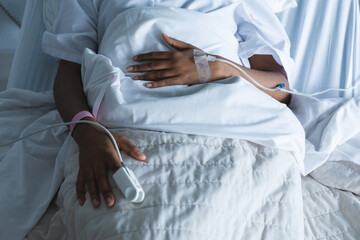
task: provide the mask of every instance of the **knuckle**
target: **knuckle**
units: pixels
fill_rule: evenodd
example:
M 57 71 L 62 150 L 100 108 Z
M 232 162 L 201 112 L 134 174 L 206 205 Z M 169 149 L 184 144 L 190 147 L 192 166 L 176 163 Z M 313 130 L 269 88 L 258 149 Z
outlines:
M 182 61 L 179 59 L 175 59 L 173 62 L 173 66 L 176 67 L 178 67 L 182 65 Z
M 157 87 L 162 87 L 167 85 L 166 82 L 167 81 L 161 81 L 157 83 Z
M 133 70 L 131 71 L 135 72 L 139 70 L 139 69 L 138 65 L 134 65 L 132 66 Z
M 98 199 L 99 197 L 100 196 L 96 193 L 90 193 L 90 198 L 93 199 Z
M 172 85 L 172 81 L 170 80 L 166 80 L 162 83 L 164 83 L 164 85 Z
M 149 64 L 149 68 L 152 70 L 156 68 L 156 63 L 154 62 L 150 62 Z
M 101 192 L 103 193 L 101 194 L 105 197 L 110 196 L 112 193 L 110 186 L 106 185 L 108 186 L 104 186 L 104 187 Z
M 178 58 L 182 55 L 181 52 L 174 52 L 173 55 L 174 58 Z
M 174 70 L 174 74 L 178 76 L 182 76 L 184 73 L 184 71 L 180 70 L 182 69 L 176 68 Z
M 157 72 L 155 75 L 154 73 L 155 77 L 155 78 L 159 79 L 163 78 L 163 73 L 161 72 Z
M 95 179 L 93 175 L 91 174 L 87 174 L 85 178 L 87 183 L 91 183 L 95 181 Z
M 107 192 L 103 192 L 101 193 L 105 201 L 106 201 L 107 198 L 112 196 L 113 194 L 109 191 L 105 191 Z
M 124 136 L 119 136 L 118 139 L 118 141 L 122 142 L 126 142 L 127 140 L 128 139 Z
M 96 178 L 99 180 L 106 178 L 107 178 L 107 175 L 105 170 L 103 169 L 105 168 L 102 168 L 96 171 Z
M 152 80 L 156 78 L 155 74 L 147 74 L 143 76 L 145 77 L 144 78 L 147 80 Z
M 137 146 L 133 145 L 132 148 L 133 151 L 138 151 L 139 153 L 140 150 Z
M 85 194 L 85 190 L 84 192 L 83 187 L 78 187 L 78 186 L 77 184 L 76 189 L 77 196 L 82 196 Z
M 80 190 L 83 189 L 84 185 L 84 182 L 80 181 L 77 181 L 76 184 L 76 188 Z

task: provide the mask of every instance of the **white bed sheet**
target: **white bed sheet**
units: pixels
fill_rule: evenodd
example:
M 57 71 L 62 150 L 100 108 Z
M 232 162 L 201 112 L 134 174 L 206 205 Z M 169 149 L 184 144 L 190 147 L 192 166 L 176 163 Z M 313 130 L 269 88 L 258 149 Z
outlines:
M 43 5 L 43 1 L 39 0 L 34 0 L 32 1 L 27 1 L 24 14 L 24 20 L 22 24 L 20 35 L 20 40 L 16 50 L 8 82 L 7 89 L 14 88 L 20 88 L 39 92 L 42 91 L 47 91 L 52 89 L 59 62 L 53 58 L 43 53 L 41 43 L 43 32 L 46 30 L 43 22 L 43 13 L 42 9 Z
M 319 0 L 300 0 L 296 9 L 289 9 L 278 15 L 288 34 L 292 45 L 291 54 L 295 61 L 295 82 L 291 86 L 299 91 L 308 92 L 320 91 L 332 87 L 343 88 L 347 88 L 354 84 L 356 80 L 360 81 L 360 23 L 359 0 L 343 0 L 339 1 Z M 360 85 L 356 91 L 350 91 L 346 94 L 335 92 L 331 92 L 320 96 L 320 98 L 351 96 L 359 95 L 360 91 Z

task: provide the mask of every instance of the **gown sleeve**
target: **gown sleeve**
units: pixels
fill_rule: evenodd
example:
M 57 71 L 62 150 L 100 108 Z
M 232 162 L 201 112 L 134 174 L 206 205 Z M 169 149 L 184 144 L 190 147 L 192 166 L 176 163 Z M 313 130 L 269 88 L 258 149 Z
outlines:
M 235 17 L 237 25 L 237 31 L 235 35 L 238 38 L 239 42 L 238 54 L 240 59 L 247 59 L 256 54 L 263 55 L 272 55 L 278 64 L 283 66 L 287 74 L 290 85 L 294 69 L 294 62 L 290 55 L 290 41 L 284 28 L 271 8 L 266 4 L 257 0 L 245 0 L 238 4 L 237 7 Z

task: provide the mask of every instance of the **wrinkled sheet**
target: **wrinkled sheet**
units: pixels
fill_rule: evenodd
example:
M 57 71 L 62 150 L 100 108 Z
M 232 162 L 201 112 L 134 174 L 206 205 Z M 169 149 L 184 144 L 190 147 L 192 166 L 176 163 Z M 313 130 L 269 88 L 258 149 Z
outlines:
M 299 91 L 309 93 L 324 90 L 328 88 L 348 88 L 360 79 L 360 4 L 359 0 L 343 0 L 339 1 L 319 0 L 302 0 L 297 2 L 298 4 L 297 8 L 289 9 L 278 15 L 279 19 L 283 25 L 287 32 L 291 43 L 291 55 L 295 62 L 294 77 L 291 86 Z M 323 98 L 349 97 L 360 95 L 360 85 L 356 90 L 345 93 L 333 92 L 329 92 L 318 97 Z
M 290 107 L 298 118 L 305 130 L 306 134 L 306 149 L 304 162 L 305 170 L 305 174 L 308 174 L 327 161 L 347 161 L 360 166 L 360 97 L 324 99 L 319 100 L 311 97 L 293 96 L 291 102 Z
M 37 134 L 23 141 L 18 142 L 10 146 L 0 147 L 0 187 L 1 191 L 0 196 L 0 239 L 23 239 L 29 230 L 30 231 L 46 210 L 57 191 L 63 179 L 63 173 L 64 163 L 57 158 L 57 154 L 68 134 L 66 127 L 61 127 Z M 0 93 L 0 143 L 4 143 L 46 127 L 50 125 L 62 122 L 54 103 L 52 92 L 40 93 L 17 89 L 11 89 Z

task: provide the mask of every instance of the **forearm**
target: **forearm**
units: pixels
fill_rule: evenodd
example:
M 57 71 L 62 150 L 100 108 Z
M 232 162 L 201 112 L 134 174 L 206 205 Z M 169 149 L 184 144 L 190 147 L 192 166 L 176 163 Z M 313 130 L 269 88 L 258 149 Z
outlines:
M 250 60 L 251 68 L 248 68 L 235 64 L 242 69 L 261 85 L 268 88 L 276 88 L 280 84 L 285 84 L 285 89 L 289 89 L 288 81 L 284 69 L 268 56 L 255 56 L 249 59 Z M 239 76 L 247 80 L 251 83 L 254 84 L 246 75 L 237 69 L 233 67 L 228 64 L 221 62 L 216 62 L 212 68 L 214 72 L 213 74 L 222 76 L 219 78 L 224 78 L 234 76 Z M 284 92 L 278 91 L 275 92 L 267 91 L 255 85 L 259 89 L 264 92 L 268 94 L 272 97 L 280 102 L 284 103 L 288 103 L 290 96 L 289 94 Z
M 81 76 L 81 66 L 82 65 L 66 61 L 61 61 L 58 73 L 55 81 L 54 88 L 54 96 L 57 108 L 64 122 L 69 122 L 78 112 L 83 111 L 90 111 L 87 102 L 86 97 L 83 91 L 83 88 Z M 81 128 L 97 128 L 93 126 L 78 124 L 74 130 L 73 135 L 74 139 L 79 143 L 79 137 L 77 133 L 79 132 Z M 86 120 L 94 120 L 90 118 L 86 118 Z
M 65 61 L 61 61 L 58 73 L 55 81 L 54 88 L 54 96 L 57 108 L 62 118 L 65 122 L 71 121 L 74 115 L 81 111 L 89 111 L 89 109 L 83 89 L 81 77 L 81 65 L 74 63 Z

